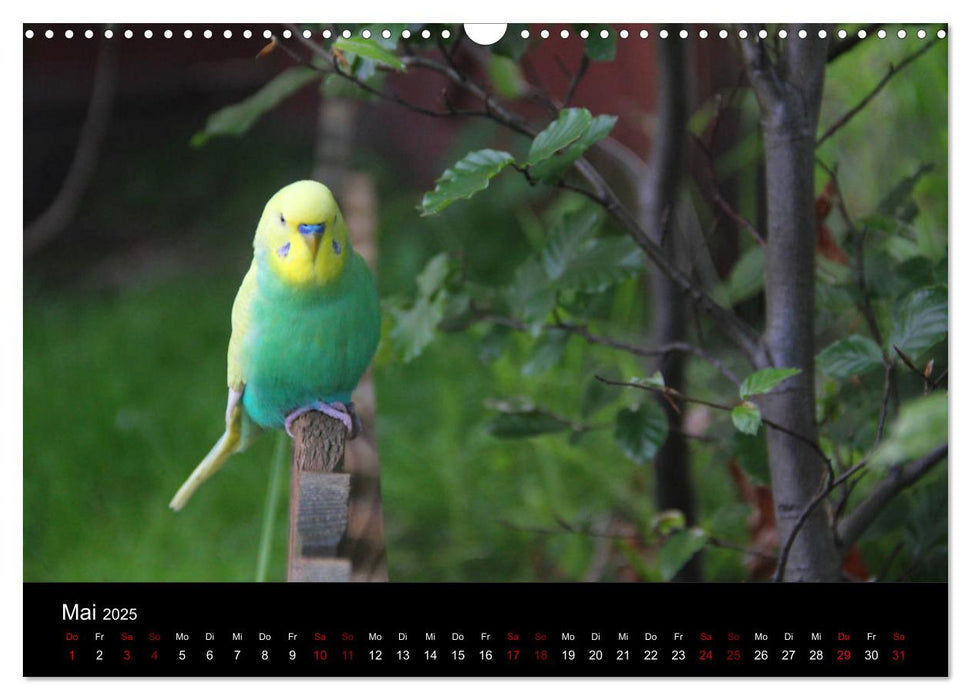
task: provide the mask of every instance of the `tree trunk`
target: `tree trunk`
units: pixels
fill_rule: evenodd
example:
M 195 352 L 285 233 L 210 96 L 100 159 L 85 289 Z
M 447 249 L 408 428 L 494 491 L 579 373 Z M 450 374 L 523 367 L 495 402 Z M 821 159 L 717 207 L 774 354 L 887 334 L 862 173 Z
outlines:
M 656 129 L 652 142 L 651 156 L 640 189 L 640 218 L 643 226 L 672 260 L 679 261 L 679 239 L 674 224 L 676 207 L 684 165 L 684 148 L 688 110 L 688 73 L 686 65 L 687 42 L 679 39 L 657 42 L 657 76 Z M 655 483 L 655 501 L 659 510 L 675 509 L 682 512 L 689 527 L 696 522 L 695 491 L 691 473 L 688 447 L 682 431 L 682 416 L 665 401 L 658 397 L 659 404 L 667 415 L 670 431 L 665 442 L 654 459 Z M 683 293 L 667 276 L 659 272 L 653 275 L 651 290 L 652 326 L 652 344 L 656 346 L 685 340 L 686 306 Z M 666 385 L 680 391 L 683 387 L 683 354 L 670 353 L 661 357 L 655 368 L 661 371 Z M 673 578 L 679 581 L 697 581 L 702 579 L 701 556 L 699 552 Z M 680 27 L 674 26 L 668 30 L 676 35 Z
M 784 545 L 803 511 L 825 482 L 826 465 L 812 443 L 816 443 L 814 380 L 814 301 L 815 223 L 814 194 L 815 137 L 827 52 L 827 40 L 817 38 L 817 29 L 807 27 L 807 39 L 797 38 L 800 26 L 789 27 L 789 38 L 782 41 L 778 65 L 771 64 L 762 44 L 750 39 L 744 45 L 749 75 L 760 105 L 764 145 L 768 231 L 765 252 L 766 327 L 763 340 L 768 356 L 766 365 L 797 368 L 802 371 L 760 401 L 764 417 L 802 437 L 767 428 L 768 451 L 779 543 Z M 794 542 L 784 572 L 784 581 L 833 581 L 839 579 L 840 563 L 827 510 L 818 507 L 803 525 Z

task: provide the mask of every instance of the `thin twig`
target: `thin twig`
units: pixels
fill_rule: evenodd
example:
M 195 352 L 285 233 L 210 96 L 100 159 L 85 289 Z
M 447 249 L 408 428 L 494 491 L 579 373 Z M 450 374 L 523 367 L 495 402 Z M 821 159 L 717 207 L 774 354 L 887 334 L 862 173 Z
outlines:
M 816 142 L 817 148 L 821 145 L 853 118 L 857 114 L 873 99 L 895 74 L 901 71 L 908 65 L 930 49 L 937 43 L 929 39 L 922 47 L 908 56 L 896 66 L 891 64 L 888 71 L 872 90 L 859 102 L 831 125 L 823 135 Z
M 695 355 L 711 365 L 737 387 L 742 381 L 725 364 L 702 348 L 686 342 L 673 342 L 652 348 L 648 348 L 628 343 L 609 337 L 592 333 L 583 325 L 557 321 L 550 324 L 546 324 L 541 328 L 546 331 L 557 330 L 576 335 L 590 344 L 607 347 L 640 357 L 657 357 L 677 352 Z M 527 332 L 531 329 L 523 322 L 515 319 L 482 312 L 473 307 L 472 311 L 478 320 L 510 328 L 520 332 Z
M 610 380 L 598 375 L 594 375 L 597 380 L 607 385 L 636 388 L 683 401 L 687 403 L 692 403 L 706 406 L 731 413 L 735 406 L 715 402 L 695 397 L 690 397 L 670 387 L 656 387 L 633 382 Z M 762 416 L 762 423 L 771 428 L 784 433 L 801 441 L 812 448 L 821 458 L 826 466 L 832 469 L 830 461 L 817 442 L 797 432 L 768 419 Z
M 841 550 L 844 554 L 872 523 L 892 499 L 903 490 L 917 481 L 948 455 L 948 444 L 946 442 L 923 457 L 904 466 L 899 465 L 891 467 L 886 478 L 875 486 L 868 496 L 837 527 L 837 540 Z
M 832 43 L 827 55 L 827 63 L 831 63 L 841 56 L 850 51 L 867 38 L 871 36 L 883 26 L 882 24 L 870 24 L 861 28 L 865 33 L 861 38 L 859 31 L 838 42 Z
M 579 85 L 589 66 L 589 58 L 585 52 L 581 56 L 578 68 L 573 76 L 566 94 L 563 100 L 563 105 L 568 106 L 572 100 Z
M 705 156 L 705 171 L 710 184 L 712 201 L 730 218 L 737 224 L 745 228 L 760 246 L 765 246 L 765 238 L 749 220 L 734 210 L 731 206 L 722 196 L 718 187 L 713 155 L 710 149 L 698 136 L 691 134 L 693 142 L 701 149 Z

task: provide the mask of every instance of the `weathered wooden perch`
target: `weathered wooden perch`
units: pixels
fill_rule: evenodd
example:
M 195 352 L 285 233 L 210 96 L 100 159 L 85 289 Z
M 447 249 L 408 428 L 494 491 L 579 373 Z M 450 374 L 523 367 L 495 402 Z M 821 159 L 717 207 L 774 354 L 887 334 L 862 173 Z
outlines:
M 292 430 L 294 437 L 291 470 L 288 581 L 350 581 L 351 561 L 338 555 L 347 533 L 351 476 L 343 472 L 346 429 L 341 421 L 312 410 L 293 421 Z

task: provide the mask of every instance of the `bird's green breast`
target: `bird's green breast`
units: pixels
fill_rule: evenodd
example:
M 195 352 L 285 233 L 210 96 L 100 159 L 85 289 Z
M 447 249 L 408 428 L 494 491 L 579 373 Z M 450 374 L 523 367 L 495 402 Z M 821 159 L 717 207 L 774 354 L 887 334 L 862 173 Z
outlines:
M 373 277 L 362 258 L 354 252 L 345 273 L 333 283 L 324 287 L 295 288 L 268 274 L 258 274 L 258 289 L 253 301 L 251 324 L 244 342 L 244 408 L 254 421 L 264 427 L 281 427 L 287 414 L 298 408 L 318 402 L 349 402 L 351 393 L 369 364 L 378 343 L 381 323 L 378 299 Z

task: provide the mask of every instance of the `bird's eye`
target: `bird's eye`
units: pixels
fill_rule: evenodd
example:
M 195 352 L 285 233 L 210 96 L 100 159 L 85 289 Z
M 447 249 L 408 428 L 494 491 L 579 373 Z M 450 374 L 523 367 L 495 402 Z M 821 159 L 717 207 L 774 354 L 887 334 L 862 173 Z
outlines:
M 280 217 L 280 222 L 281 224 L 285 224 L 286 223 L 284 215 L 281 212 Z
M 341 251 L 341 247 L 339 242 L 335 239 L 333 239 L 332 242 L 332 246 L 333 250 L 336 255 L 340 255 Z

